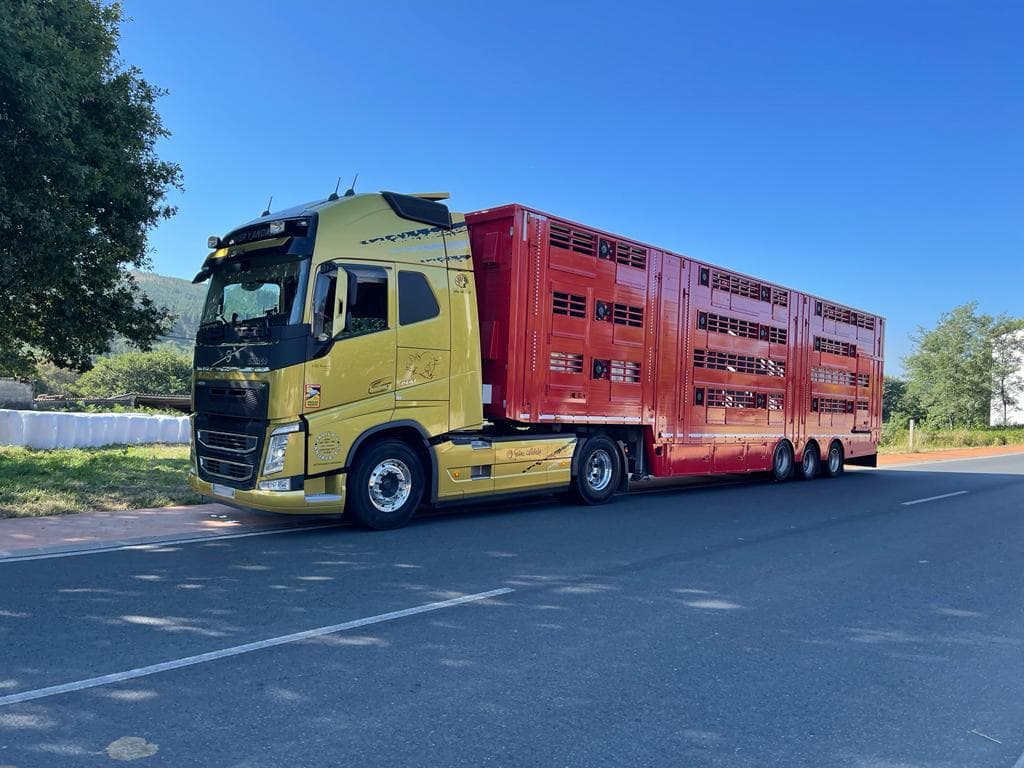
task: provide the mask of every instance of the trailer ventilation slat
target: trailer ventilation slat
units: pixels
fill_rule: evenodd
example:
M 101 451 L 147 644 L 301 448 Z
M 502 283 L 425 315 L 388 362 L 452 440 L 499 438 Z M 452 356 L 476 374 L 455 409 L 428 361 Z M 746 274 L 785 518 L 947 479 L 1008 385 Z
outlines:
M 754 339 L 759 339 L 759 327 L 757 323 L 743 320 L 713 313 L 707 313 L 707 328 L 708 332 L 720 333 L 732 336 Z
M 768 403 L 767 401 L 768 410 L 775 411 L 780 411 L 784 410 L 785 404 L 785 395 L 782 393 L 770 393 L 768 397 Z
M 589 256 L 595 256 L 595 234 L 555 222 L 551 222 L 549 245 Z
M 816 336 L 814 343 L 814 350 L 846 357 L 852 357 L 856 356 L 856 346 L 845 342 L 832 339 L 825 337 Z
M 616 247 L 616 262 L 628 266 L 640 269 L 646 269 L 648 250 L 644 248 L 626 243 L 621 242 L 617 242 Z
M 643 308 L 624 304 L 616 303 L 613 310 L 613 323 L 620 325 L 625 325 L 631 327 L 643 327 Z
M 715 351 L 696 349 L 694 353 L 694 367 L 701 368 L 728 371 L 738 373 L 777 377 L 785 377 L 786 362 L 769 359 Z
M 840 398 L 819 397 L 812 400 L 812 410 L 820 413 L 833 414 L 853 413 L 854 402 L 852 400 Z
M 770 300 L 769 288 L 756 281 L 719 270 L 711 270 L 711 288 L 758 300 Z
M 586 318 L 586 301 L 585 296 L 556 291 L 553 294 L 553 314 L 579 318 Z
M 868 411 L 868 401 L 864 399 L 859 399 L 857 402 L 856 407 L 858 411 Z
M 741 338 L 767 340 L 773 344 L 785 345 L 787 341 L 787 329 L 764 325 L 753 322 L 714 313 L 699 313 L 698 322 L 699 329 Z
M 856 386 L 864 388 L 869 387 L 870 381 L 869 375 L 864 373 L 855 373 L 839 369 L 827 367 L 814 367 L 811 372 L 811 382 L 852 386 Z
M 554 373 L 573 374 L 583 374 L 583 355 L 571 353 L 553 351 L 550 353 L 549 366 L 549 370 Z
M 740 408 L 747 408 L 752 409 L 757 407 L 755 393 L 751 391 L 713 388 L 708 388 L 707 393 L 706 402 L 709 407 Z
M 610 360 L 610 373 L 609 377 L 612 382 L 623 383 L 640 383 L 640 362 L 630 361 Z
M 772 304 L 778 306 L 787 307 L 789 302 L 789 292 L 779 289 L 772 289 Z
M 873 316 L 864 314 L 836 304 L 824 302 L 816 302 L 816 313 L 827 319 L 872 331 L 875 329 L 875 320 Z

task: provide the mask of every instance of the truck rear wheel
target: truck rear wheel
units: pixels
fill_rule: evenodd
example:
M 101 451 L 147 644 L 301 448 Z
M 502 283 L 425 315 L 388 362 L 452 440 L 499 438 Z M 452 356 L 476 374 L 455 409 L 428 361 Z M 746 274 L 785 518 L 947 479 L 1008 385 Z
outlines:
M 418 507 L 423 496 L 424 484 L 424 473 L 420 459 L 407 444 L 398 440 L 386 440 L 360 453 L 348 478 L 346 507 L 353 520 L 362 527 L 375 530 L 386 530 L 400 527 L 406 524 Z
M 805 446 L 800 467 L 800 478 L 804 480 L 812 480 L 816 478 L 820 472 L 821 468 L 821 462 L 819 450 L 817 444 L 812 442 Z
M 620 459 L 618 446 L 607 436 L 598 436 L 588 439 L 583 445 L 572 486 L 573 496 L 579 502 L 590 505 L 602 504 L 610 499 L 621 482 L 622 464 Z
M 771 473 L 774 482 L 783 482 L 791 477 L 793 471 L 794 459 L 794 453 L 792 445 L 786 440 L 782 440 L 777 444 L 773 453 Z
M 833 441 L 829 447 L 829 451 L 824 464 L 823 470 L 825 477 L 835 477 L 841 475 L 844 470 L 844 453 L 842 445 L 839 441 Z

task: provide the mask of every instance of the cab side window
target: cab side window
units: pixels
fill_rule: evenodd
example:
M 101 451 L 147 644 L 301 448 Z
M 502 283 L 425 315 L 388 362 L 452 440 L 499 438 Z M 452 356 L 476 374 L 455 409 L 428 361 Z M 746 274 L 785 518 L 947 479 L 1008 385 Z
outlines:
M 401 271 L 398 274 L 398 300 L 399 324 L 403 326 L 431 319 L 440 315 L 440 309 L 435 296 L 425 275 L 419 272 Z
M 383 268 L 359 265 L 345 265 L 344 269 L 348 282 L 347 306 L 345 310 L 345 328 L 339 335 L 339 339 L 386 330 L 388 326 L 388 297 L 387 274 Z

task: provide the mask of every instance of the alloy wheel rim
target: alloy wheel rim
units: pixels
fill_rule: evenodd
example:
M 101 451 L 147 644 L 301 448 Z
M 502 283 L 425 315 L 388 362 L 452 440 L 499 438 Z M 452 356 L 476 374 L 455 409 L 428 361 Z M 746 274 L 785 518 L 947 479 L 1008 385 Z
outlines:
M 369 498 L 374 507 L 382 512 L 393 512 L 407 502 L 412 492 L 412 477 L 411 470 L 403 461 L 396 459 L 386 459 L 376 465 L 370 475 L 368 482 Z
M 611 457 L 605 449 L 598 449 L 591 456 L 588 462 L 586 472 L 586 478 L 588 486 L 593 490 L 598 492 L 604 490 L 610 483 L 613 472 L 613 462 Z
M 830 452 L 829 456 L 829 460 L 830 470 L 834 472 L 838 470 L 840 463 L 841 459 L 839 450 L 837 448 L 833 448 Z

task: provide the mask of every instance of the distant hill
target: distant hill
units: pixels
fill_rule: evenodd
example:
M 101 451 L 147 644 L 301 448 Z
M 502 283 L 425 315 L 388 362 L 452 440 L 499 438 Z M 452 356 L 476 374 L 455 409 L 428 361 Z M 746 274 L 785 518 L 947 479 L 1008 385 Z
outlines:
M 201 315 L 208 284 L 193 285 L 190 281 L 178 278 L 165 276 L 150 272 L 133 271 L 132 274 L 144 292 L 159 306 L 167 307 L 177 318 L 165 341 L 183 349 L 191 349 Z

